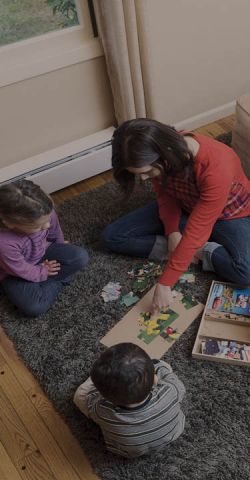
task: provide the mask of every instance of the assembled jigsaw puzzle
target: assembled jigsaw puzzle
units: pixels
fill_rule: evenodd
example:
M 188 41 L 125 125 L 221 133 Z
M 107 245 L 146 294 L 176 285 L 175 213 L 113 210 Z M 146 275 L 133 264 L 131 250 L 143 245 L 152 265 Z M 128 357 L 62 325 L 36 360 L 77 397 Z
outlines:
M 181 335 L 201 312 L 204 306 L 200 303 L 196 301 L 192 295 L 183 295 L 180 291 L 176 291 L 175 295 L 174 302 L 166 311 L 162 311 L 158 316 L 151 317 L 149 313 L 155 287 L 153 287 L 102 339 L 100 342 L 109 347 L 121 342 L 132 342 L 140 346 L 153 358 L 160 358 Z
M 150 312 L 141 313 L 138 319 L 138 324 L 142 327 L 138 336 L 138 338 L 143 340 L 147 344 L 151 343 L 158 334 L 165 340 L 171 341 L 178 338 L 177 330 L 170 327 L 174 320 L 178 319 L 178 314 L 170 308 L 168 310 L 160 312 L 159 316 L 151 318 Z

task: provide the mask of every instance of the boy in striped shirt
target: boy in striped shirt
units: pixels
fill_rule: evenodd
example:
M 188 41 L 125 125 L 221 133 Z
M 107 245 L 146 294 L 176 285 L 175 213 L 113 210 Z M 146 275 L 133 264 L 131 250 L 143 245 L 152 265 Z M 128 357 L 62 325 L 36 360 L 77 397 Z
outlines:
M 74 396 L 74 402 L 82 412 L 100 426 L 106 443 L 107 449 L 116 454 L 126 457 L 136 457 L 160 450 L 180 436 L 184 429 L 185 417 L 181 409 L 181 402 L 185 393 L 185 388 L 183 384 L 173 372 L 171 367 L 163 361 L 151 359 L 143 349 L 132 343 L 120 343 L 106 350 L 93 365 L 89 379 L 79 386 Z

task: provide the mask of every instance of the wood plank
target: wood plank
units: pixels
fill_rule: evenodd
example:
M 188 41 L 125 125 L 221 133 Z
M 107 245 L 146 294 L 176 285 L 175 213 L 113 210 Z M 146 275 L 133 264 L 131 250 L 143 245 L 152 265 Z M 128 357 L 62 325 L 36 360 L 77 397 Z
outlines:
M 16 446 L 14 454 L 18 464 L 28 455 L 35 451 L 36 451 L 37 447 L 15 411 L 9 401 L 7 396 L 2 388 L 2 380 L 3 376 L 1 376 L 0 397 L 0 411 L 5 413 L 0 416 L 1 428 L 0 433 L 1 437 L 0 438 L 5 447 L 8 452 L 12 450 L 12 443 L 14 439 Z M 5 376 L 9 366 L 5 365 Z
M 201 127 L 193 131 L 196 133 L 199 133 L 207 136 L 214 137 L 215 137 L 226 132 L 224 130 L 219 124 L 210 124 L 205 127 Z
M 44 462 L 41 463 L 41 458 L 42 458 L 41 454 L 39 450 L 26 457 L 25 463 L 22 467 L 22 478 L 26 480 L 26 479 L 31 480 L 59 480 L 59 477 L 55 477 L 52 473 L 52 465 L 50 465 L 50 470 L 48 471 L 49 466 Z
M 38 383 L 36 380 L 25 366 L 23 362 L 19 357 L 11 340 L 7 336 L 1 326 L 0 329 L 0 366 L 7 364 L 12 370 L 15 374 L 18 379 L 22 382 L 22 386 L 26 391 L 33 386 L 40 388 Z
M 62 451 L 36 409 L 26 394 L 22 390 L 22 388 L 8 364 L 5 368 L 5 374 L 1 376 L 1 385 L 2 389 L 12 406 L 18 416 L 25 425 L 30 436 L 32 438 L 43 457 L 50 465 L 51 471 L 55 477 L 61 480 L 79 480 L 79 476 L 71 464 Z M 81 478 L 86 479 L 85 475 L 81 472 Z M 26 444 L 31 443 L 27 441 Z
M 227 133 L 231 131 L 234 125 L 235 119 L 235 114 L 229 116 L 219 120 L 217 122 L 213 122 L 195 129 L 194 132 L 201 133 L 205 135 L 212 136 L 216 136 L 222 133 Z
M 94 473 L 84 452 L 75 437 L 71 433 L 68 427 L 61 418 L 45 395 L 38 390 L 34 392 L 34 389 L 31 398 L 32 402 L 34 406 L 39 413 L 51 434 L 78 475 L 79 479 L 85 480 L 98 480 L 99 477 Z
M 96 480 L 99 478 L 94 473 L 84 452 L 76 439 L 71 433 L 69 428 L 55 410 L 52 404 L 47 398 L 38 383 L 27 369 L 17 354 L 12 343 L 0 328 L 0 367 L 3 362 L 8 362 L 9 366 L 34 406 L 62 451 L 78 475 L 79 479 Z
M 21 478 L 25 480 L 56 480 L 37 447 L 28 431 L 14 409 L 10 401 L 10 398 L 6 396 L 1 385 L 0 389 L 0 411 L 5 413 L 0 418 L 0 433 L 1 437 L 0 439 L 6 451 L 20 474 Z M 1 376 L 1 384 L 3 383 L 3 378 L 6 378 L 6 370 L 8 373 L 8 368 L 5 367 L 5 374 Z
M 9 456 L 2 443 L 0 441 L 0 476 L 1 480 L 22 480 L 22 478 L 15 467 L 15 466 Z
M 222 126 L 226 131 L 230 131 L 234 127 L 236 119 L 236 116 L 237 115 L 233 114 L 229 116 L 221 119 L 216 122 L 217 123 Z
M 112 171 L 108 171 L 77 183 L 71 186 L 58 191 L 51 194 L 51 196 L 56 205 L 58 205 L 64 201 L 73 198 L 81 193 L 86 192 L 103 185 L 109 181 L 113 180 Z

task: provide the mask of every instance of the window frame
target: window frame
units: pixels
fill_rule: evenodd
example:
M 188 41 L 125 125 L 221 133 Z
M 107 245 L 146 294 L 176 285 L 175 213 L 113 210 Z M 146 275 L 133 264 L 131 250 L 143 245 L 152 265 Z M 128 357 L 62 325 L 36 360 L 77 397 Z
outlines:
M 95 58 L 103 55 L 103 50 L 99 38 L 94 36 L 92 26 L 88 0 L 78 0 L 79 21 L 79 25 L 47 33 L 24 40 L 0 46 L 0 87 L 6 86 L 18 82 L 62 68 Z

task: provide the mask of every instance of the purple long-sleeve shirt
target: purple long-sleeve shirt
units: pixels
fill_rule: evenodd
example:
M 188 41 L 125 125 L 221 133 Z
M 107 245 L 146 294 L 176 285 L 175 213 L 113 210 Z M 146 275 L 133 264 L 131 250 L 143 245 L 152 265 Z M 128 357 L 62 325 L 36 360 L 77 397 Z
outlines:
M 56 212 L 53 211 L 51 216 L 49 229 L 31 234 L 25 234 L 19 233 L 9 230 L 0 230 L 0 282 L 8 275 L 19 277 L 32 282 L 38 282 L 47 280 L 48 276 L 48 269 L 38 263 L 44 255 L 46 250 L 51 243 L 64 243 L 64 238 Z

